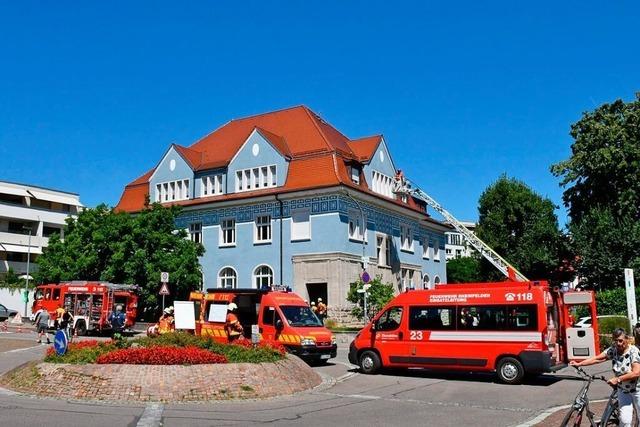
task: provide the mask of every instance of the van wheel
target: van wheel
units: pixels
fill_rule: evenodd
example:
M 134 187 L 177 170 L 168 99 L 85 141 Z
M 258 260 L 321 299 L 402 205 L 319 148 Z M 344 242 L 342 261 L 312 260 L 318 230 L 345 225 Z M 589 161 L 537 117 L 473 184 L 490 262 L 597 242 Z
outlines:
M 507 384 L 519 384 L 522 380 L 525 373 L 524 368 L 521 362 L 517 359 L 513 357 L 503 357 L 498 363 L 496 371 L 500 381 Z
M 381 362 L 379 356 L 374 351 L 368 350 L 363 352 L 360 356 L 359 361 L 359 365 L 362 372 L 366 374 L 373 374 L 377 372 L 381 366 Z
M 77 336 L 84 336 L 87 334 L 87 330 L 85 322 L 82 320 L 81 320 L 76 323 L 75 330 Z

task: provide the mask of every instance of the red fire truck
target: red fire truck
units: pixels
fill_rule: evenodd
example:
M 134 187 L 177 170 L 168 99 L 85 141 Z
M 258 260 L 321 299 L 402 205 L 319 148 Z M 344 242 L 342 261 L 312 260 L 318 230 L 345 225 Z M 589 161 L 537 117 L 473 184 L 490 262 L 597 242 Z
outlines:
M 136 322 L 138 285 L 127 285 L 104 282 L 77 281 L 57 283 L 38 286 L 35 292 L 32 310 L 32 319 L 40 309 L 46 309 L 51 315 L 51 327 L 57 319 L 55 310 L 60 307 L 67 308 L 74 317 L 74 327 L 77 334 L 81 336 L 90 333 L 102 333 L 111 329 L 108 319 L 110 313 L 115 310 L 116 306 L 121 305 L 126 317 L 125 328 L 131 328 Z
M 519 383 L 526 374 L 537 374 L 559 370 L 572 360 L 582 360 L 595 355 L 599 349 L 597 321 L 587 328 L 574 328 L 570 312 L 581 305 L 594 319 L 596 314 L 595 298 L 593 291 L 576 291 L 562 292 L 543 281 L 511 282 L 436 285 L 435 289 L 410 291 L 400 294 L 388 303 L 369 324 L 360 331 L 350 346 L 349 359 L 351 363 L 359 365 L 363 372 L 371 374 L 384 367 L 411 367 L 471 371 L 496 371 L 500 381 L 511 384 Z

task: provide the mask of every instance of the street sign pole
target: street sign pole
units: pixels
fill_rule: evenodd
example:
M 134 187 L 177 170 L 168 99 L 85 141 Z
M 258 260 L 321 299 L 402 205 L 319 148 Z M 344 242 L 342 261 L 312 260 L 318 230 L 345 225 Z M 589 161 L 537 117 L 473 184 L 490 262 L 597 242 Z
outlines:
M 638 321 L 636 305 L 635 292 L 634 278 L 633 269 L 625 268 L 624 271 L 626 293 L 627 301 L 627 306 L 628 316 L 632 329 Z
M 161 272 L 161 278 L 162 286 L 160 290 L 159 294 L 162 295 L 162 309 L 164 313 L 165 305 L 165 296 L 169 294 L 169 290 L 167 284 L 169 281 L 169 273 L 167 272 Z

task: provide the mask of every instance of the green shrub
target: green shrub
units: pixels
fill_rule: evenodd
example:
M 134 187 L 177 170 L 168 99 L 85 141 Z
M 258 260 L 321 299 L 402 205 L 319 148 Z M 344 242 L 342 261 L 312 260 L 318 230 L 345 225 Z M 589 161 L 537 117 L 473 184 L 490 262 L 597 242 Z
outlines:
M 630 323 L 627 317 L 623 316 L 615 316 L 617 317 L 604 318 L 598 319 L 598 325 L 600 345 L 600 351 L 604 351 L 607 348 L 613 345 L 612 332 L 618 328 L 622 328 L 626 331 L 628 335 L 632 336 L 632 332 L 630 328 Z
M 598 321 L 598 330 L 601 335 L 611 335 L 614 330 L 618 328 L 623 328 L 627 334 L 632 334 L 629 321 L 627 317 L 623 316 L 618 316 L 614 317 L 600 318 Z

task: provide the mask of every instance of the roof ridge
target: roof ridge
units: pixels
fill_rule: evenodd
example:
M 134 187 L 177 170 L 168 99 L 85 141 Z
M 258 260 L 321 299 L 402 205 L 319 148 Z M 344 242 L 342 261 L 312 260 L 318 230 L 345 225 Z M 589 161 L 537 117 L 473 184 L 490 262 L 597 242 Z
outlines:
M 318 124 L 314 118 L 312 116 L 309 109 L 305 107 L 303 109 L 309 118 L 310 118 L 313 125 L 318 132 L 329 150 L 333 152 L 335 150 L 331 145 L 328 140 L 326 136 L 321 130 Z
M 229 123 L 231 122 L 244 120 L 272 114 L 279 113 L 289 110 L 300 108 L 306 109 L 307 108 L 304 104 L 299 104 L 294 106 L 282 108 L 277 110 L 260 113 L 255 114 L 243 117 L 232 119 L 231 119 Z

